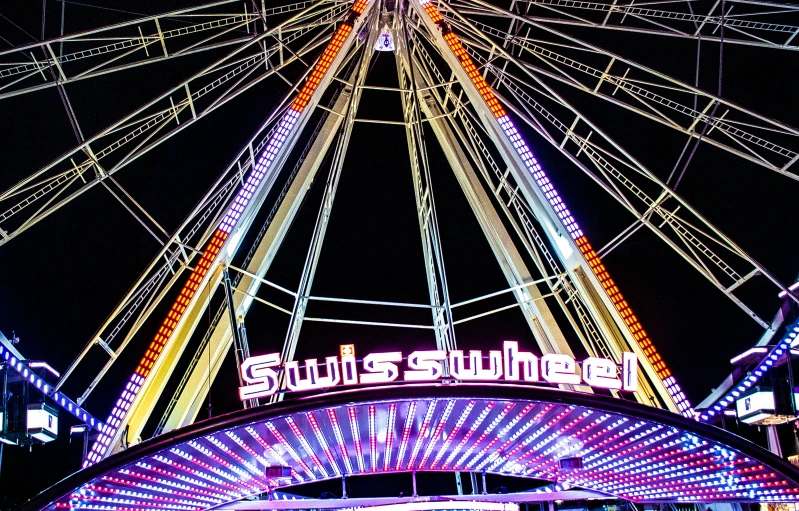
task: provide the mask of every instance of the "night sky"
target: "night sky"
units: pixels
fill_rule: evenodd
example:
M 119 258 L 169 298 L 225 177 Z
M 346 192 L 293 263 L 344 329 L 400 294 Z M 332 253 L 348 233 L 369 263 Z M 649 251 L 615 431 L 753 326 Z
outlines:
M 0 249 L 0 328 L 8 337 L 14 330 L 21 339 L 18 349 L 29 359 L 41 359 L 63 372 L 157 252 L 158 244 L 106 190 L 98 186 Z M 353 134 L 313 290 L 313 295 L 423 303 L 428 300 L 404 127 L 357 124 Z M 643 228 L 603 261 L 694 405 L 700 401 L 731 371 L 729 360 L 755 343 L 762 329 L 651 233 Z M 787 284 L 796 279 L 799 220 L 795 206 L 799 183 L 702 144 L 678 189 L 696 208 Z M 286 91 L 285 81 L 269 79 L 118 173 L 117 180 L 171 233 L 175 229 Z M 508 287 L 440 149 L 430 132 L 427 141 L 451 300 L 456 302 Z M 77 144 L 57 91 L 53 88 L 0 101 L 0 190 L 4 190 Z M 224 54 L 216 51 L 65 85 L 84 134 L 89 136 Z M 793 126 L 799 125 L 795 53 L 727 45 L 724 49 L 723 97 Z M 596 249 L 602 246 L 632 221 L 632 217 L 554 149 L 530 131 L 526 139 Z M 0 471 L 0 507 L 21 502 L 80 467 L 80 440 L 67 441 L 72 418 L 62 412 L 60 438 L 51 445 L 25 450 L 5 446 Z M 610 105 L 584 104 L 588 116 L 661 177 L 668 176 L 685 142 L 684 137 Z M 362 351 L 378 347 L 411 350 L 434 345 L 432 331 L 305 323 L 299 343 L 297 357 L 335 355 L 340 344 L 356 343 Z M 688 82 L 694 80 L 696 44 L 674 39 L 585 30 L 581 37 Z M 319 204 L 326 171 L 317 180 L 266 278 L 296 290 Z M 143 3 L 118 0 L 66 2 L 65 31 L 69 33 L 193 4 L 176 0 Z M 509 338 L 532 347 L 533 339 L 520 312 L 512 310 L 460 325 L 456 331 L 459 348 L 493 348 Z M 41 39 L 42 4 L 28 0 L 11 0 L 0 5 L 0 49 Z M 151 339 L 152 325 L 135 338 L 112 372 L 86 402 L 86 408 L 102 420 Z M 256 303 L 245 320 L 253 354 L 281 350 L 288 317 Z M 385 321 L 430 322 L 428 313 L 312 303 L 307 315 Z M 213 416 L 238 408 L 234 362 L 230 355 L 211 393 Z M 394 93 L 366 92 L 358 116 L 401 120 L 399 97 Z M 97 347 L 64 389 L 77 398 L 105 360 L 104 352 Z M 703 43 L 700 88 L 714 92 L 718 84 L 718 43 Z M 774 287 L 753 286 L 747 302 L 768 321 L 781 305 Z M 397 86 L 393 54 L 378 55 L 366 83 Z M 62 2 L 46 1 L 45 37 L 58 36 Z M 264 289 L 259 296 L 290 307 L 286 298 Z M 507 297 L 486 304 L 483 310 L 511 303 Z

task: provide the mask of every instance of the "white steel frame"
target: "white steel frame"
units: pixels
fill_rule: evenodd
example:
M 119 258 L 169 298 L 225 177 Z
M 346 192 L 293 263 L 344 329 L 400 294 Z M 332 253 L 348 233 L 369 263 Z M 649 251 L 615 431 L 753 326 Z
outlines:
M 249 229 L 315 108 L 329 112 L 313 134 L 242 268 L 229 266 L 242 238 L 232 236 L 203 282 L 126 418 L 128 439 L 137 437 L 151 418 L 151 414 L 219 284 L 224 267 L 235 273 L 235 317 L 244 317 L 255 301 L 290 315 L 281 359 L 293 360 L 304 320 L 434 330 L 438 350 L 456 349 L 455 325 L 514 307 L 520 308 L 542 353 L 574 353 L 550 307 L 556 303 L 587 353 L 620 361 L 622 351 L 636 351 L 643 366 L 637 400 L 676 411 L 675 404 L 575 244 L 535 183 L 476 89 L 417 0 L 389 12 L 380 0 L 372 0 L 278 157 L 268 181 L 242 215 L 242 233 Z M 213 231 L 214 225 L 310 69 L 309 57 L 325 45 L 332 28 L 343 20 L 351 4 L 334 0 L 313 0 L 267 9 L 230 13 L 228 6 L 242 5 L 225 0 L 0 52 L 0 99 L 189 54 L 225 48 L 226 55 L 89 138 L 78 132 L 79 145 L 0 194 L 0 246 L 8 242 L 99 183 L 113 194 L 160 244 L 159 253 L 60 379 L 59 389 L 95 345 L 110 357 L 78 401 L 81 406 L 176 282 L 183 280 Z M 775 22 L 781 14 L 799 12 L 799 7 L 754 0 L 741 0 L 715 1 L 708 14 L 693 13 L 692 2 L 602 3 L 567 0 L 512 0 L 506 8 L 481 0 L 440 0 L 435 3 L 508 110 L 548 141 L 634 216 L 634 222 L 599 252 L 604 256 L 646 226 L 764 329 L 764 343 L 780 324 L 763 320 L 734 292 L 751 279 L 763 276 L 799 304 L 799 297 L 675 192 L 680 179 L 663 181 L 560 93 L 567 86 L 688 136 L 685 152 L 700 142 L 796 181 L 799 150 L 791 149 L 799 130 L 566 33 L 568 26 L 663 35 L 694 40 L 796 50 L 799 26 Z M 380 122 L 405 126 L 430 303 L 417 304 L 312 296 L 312 285 L 352 130 L 358 122 Z M 112 176 L 156 146 L 264 80 L 273 76 L 289 83 L 290 90 L 175 233 L 169 234 Z M 428 125 L 443 150 L 508 283 L 509 288 L 458 303 L 451 303 L 426 151 Z M 230 317 L 219 309 L 156 430 L 161 433 L 193 422 L 231 344 Z M 264 278 L 329 150 L 333 156 L 315 229 L 297 291 L 283 288 Z M 373 42 L 387 22 L 395 39 L 402 120 L 358 118 L 357 114 L 373 53 Z M 431 310 L 432 324 L 389 323 L 355 319 L 306 317 L 307 304 L 314 300 Z M 517 303 L 456 320 L 453 309 L 510 292 Z M 262 285 L 279 290 L 290 303 L 279 304 L 257 296 Z M 328 108 L 317 104 L 329 85 L 341 88 Z M 289 82 L 281 72 L 290 66 L 306 68 L 299 81 Z M 163 31 L 160 26 L 166 20 L 184 20 L 185 28 Z M 118 35 L 135 26 L 152 27 L 136 38 Z M 366 26 L 369 34 L 361 42 L 356 35 Z M 122 446 L 123 427 L 113 442 Z M 70 67 L 80 60 L 87 68 Z

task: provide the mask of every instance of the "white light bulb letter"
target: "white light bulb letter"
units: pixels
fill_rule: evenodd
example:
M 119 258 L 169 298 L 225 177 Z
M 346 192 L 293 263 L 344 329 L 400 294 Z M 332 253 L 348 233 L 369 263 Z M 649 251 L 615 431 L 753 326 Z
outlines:
M 493 350 L 489 351 L 489 369 L 483 369 L 482 353 L 481 350 L 469 350 L 469 367 L 465 367 L 463 350 L 454 350 L 449 352 L 450 372 L 452 377 L 461 380 L 496 380 L 500 378 L 503 372 L 502 365 L 502 353 L 497 350 Z
M 399 374 L 399 370 L 395 362 L 402 362 L 402 352 L 385 352 L 383 353 L 372 353 L 363 358 L 363 367 L 368 372 L 360 374 L 360 383 L 388 383 L 396 380 Z
M 319 376 L 319 370 L 317 366 L 317 359 L 309 359 L 305 360 L 305 372 L 306 376 L 303 380 L 299 374 L 299 365 L 297 361 L 293 361 L 285 363 L 286 379 L 286 386 L 289 390 L 296 391 L 301 391 L 331 387 L 337 385 L 340 381 L 340 376 L 338 360 L 338 356 L 331 356 L 325 358 L 325 363 L 327 375 L 323 377 Z
M 239 388 L 240 399 L 243 400 L 251 399 L 273 395 L 278 389 L 278 376 L 276 371 L 270 368 L 279 366 L 281 362 L 279 352 L 270 354 L 251 357 L 247 358 L 241 365 L 240 370 L 242 379 L 248 384 Z
M 599 388 L 612 389 L 621 389 L 622 383 L 617 376 L 617 369 L 615 363 L 609 359 L 591 357 L 585 360 L 582 365 L 582 377 L 584 382 L 590 386 Z
M 542 357 L 541 366 L 543 379 L 550 383 L 575 385 L 580 383 L 580 376 L 575 374 L 576 364 L 573 358 L 567 355 L 561 354 L 547 354 Z
M 404 381 L 432 381 L 440 378 L 443 374 L 443 366 L 441 362 L 446 359 L 446 352 L 442 350 L 435 350 L 431 351 L 414 351 L 408 357 L 408 365 L 411 370 L 404 372 Z
M 636 354 L 629 352 L 624 352 L 622 355 L 622 390 L 632 392 L 638 391 L 638 360 Z
M 538 357 L 529 352 L 520 352 L 518 349 L 518 343 L 514 341 L 504 341 L 503 346 L 504 378 L 507 381 L 518 381 L 521 377 L 524 381 L 531 382 L 539 381 L 538 364 Z M 522 367 L 521 376 L 519 367 L 520 363 Z

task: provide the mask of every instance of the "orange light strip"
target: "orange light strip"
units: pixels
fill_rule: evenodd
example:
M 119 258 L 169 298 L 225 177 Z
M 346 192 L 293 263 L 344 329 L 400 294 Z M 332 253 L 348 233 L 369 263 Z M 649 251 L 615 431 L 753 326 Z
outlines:
M 305 109 L 353 29 L 352 20 L 364 11 L 369 0 L 357 0 L 352 8 L 350 19 L 339 26 L 282 121 L 279 128 L 262 153 L 211 239 L 188 280 L 185 284 L 116 404 L 84 463 L 84 467 L 94 464 L 104 457 L 127 415 L 137 395 L 184 314 L 193 297 L 215 261 L 222 247 L 277 154 L 295 125 L 300 113 Z
M 632 335 L 653 367 L 660 380 L 665 380 L 671 376 L 671 371 L 667 368 L 665 363 L 639 321 L 629 306 L 585 236 L 575 239 L 578 248 L 583 255 L 630 331 Z
M 425 11 L 434 23 L 438 23 L 444 20 L 437 8 L 431 2 L 427 2 L 422 4 Z
M 496 98 L 492 90 L 457 37 L 451 31 L 443 36 L 448 45 L 460 62 L 463 68 L 467 73 L 470 79 L 474 84 L 494 116 L 498 118 L 507 115 L 504 109 Z M 424 5 L 426 12 L 429 6 L 440 19 L 441 17 L 436 8 L 430 2 Z M 434 19 L 432 15 L 430 19 Z
M 342 47 L 346 39 L 352 31 L 353 27 L 347 24 L 342 24 L 339 27 L 306 81 L 291 107 L 294 111 L 302 112 L 309 102 L 313 94 L 330 67 L 334 59 Z
M 355 13 L 359 15 L 362 14 L 365 9 L 367 5 L 369 0 L 356 0 L 351 10 Z
M 444 40 L 456 57 L 492 113 L 496 117 L 515 150 L 533 176 L 537 185 L 572 238 L 637 343 L 675 403 L 680 413 L 687 416 L 692 415 L 690 404 L 649 337 L 610 276 L 552 184 L 502 107 L 488 84 L 456 35 L 442 26 Z M 420 0 L 423 9 L 434 23 L 443 25 L 443 17 L 431 0 Z
M 190 301 L 196 292 L 202 280 L 207 274 L 228 235 L 222 229 L 217 229 L 207 246 L 201 258 L 193 270 L 189 279 L 167 315 L 135 372 L 141 376 L 146 378 L 175 328 L 182 317 Z

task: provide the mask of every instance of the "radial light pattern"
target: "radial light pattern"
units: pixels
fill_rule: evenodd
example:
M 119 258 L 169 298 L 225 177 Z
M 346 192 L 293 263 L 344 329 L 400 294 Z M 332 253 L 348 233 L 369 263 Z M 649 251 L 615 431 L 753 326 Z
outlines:
M 489 473 L 548 480 L 609 494 L 636 502 L 731 501 L 795 502 L 799 494 L 798 474 L 792 469 L 769 464 L 769 454 L 754 445 L 707 425 L 697 433 L 697 423 L 664 412 L 628 402 L 623 410 L 609 398 L 590 397 L 551 389 L 537 389 L 536 399 L 520 399 L 517 395 L 529 395 L 532 389 L 515 387 L 516 394 L 505 393 L 503 384 L 476 391 L 460 385 L 457 392 L 442 392 L 441 386 L 417 386 L 414 395 L 386 396 L 370 389 L 368 400 L 360 401 L 351 392 L 338 401 L 335 393 L 314 399 L 312 404 L 293 406 L 285 413 L 278 404 L 240 412 L 233 427 L 222 416 L 214 429 L 207 424 L 182 440 L 163 439 L 163 449 L 153 450 L 126 464 L 100 471 L 73 490 L 42 508 L 96 509 L 137 511 L 153 508 L 199 510 L 263 492 L 268 483 L 264 477 L 265 465 L 289 465 L 294 475 L 291 483 L 339 477 L 340 467 L 352 467 L 353 475 L 432 470 L 442 470 L 438 460 L 451 458 L 446 471 L 464 471 L 478 464 Z M 584 467 L 567 472 L 559 471 L 559 458 L 580 456 Z M 388 444 L 400 439 L 419 456 L 407 456 Z M 503 445 L 503 454 L 498 456 L 492 446 Z M 402 392 L 406 389 L 384 388 L 382 392 Z M 96 468 L 114 465 L 112 457 Z M 149 447 L 144 443 L 131 449 L 128 453 Z M 291 456 L 277 457 L 274 451 L 287 452 Z M 362 443 L 369 431 L 369 448 Z M 451 456 L 460 452 L 471 453 L 467 456 Z

